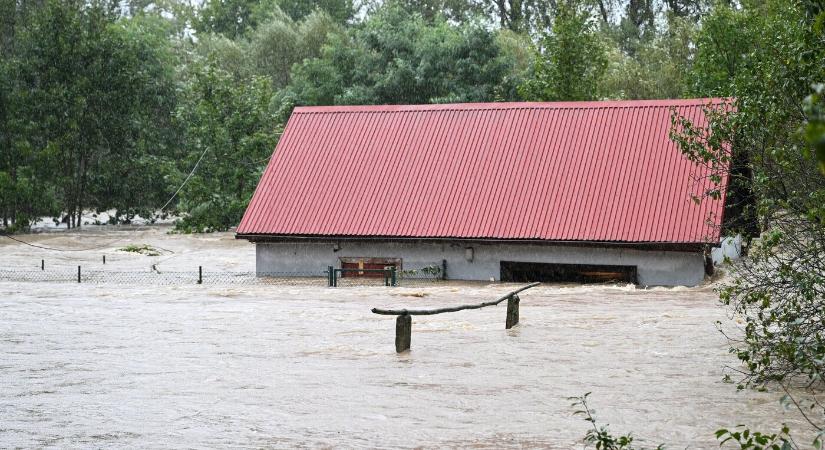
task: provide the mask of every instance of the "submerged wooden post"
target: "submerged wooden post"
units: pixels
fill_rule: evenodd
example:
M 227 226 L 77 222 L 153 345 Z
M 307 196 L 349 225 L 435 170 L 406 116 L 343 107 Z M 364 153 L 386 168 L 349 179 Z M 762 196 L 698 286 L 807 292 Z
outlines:
M 198 279 L 197 284 L 202 284 L 202 266 L 199 266 L 199 275 Z
M 411 339 L 411 317 L 409 314 L 397 315 L 396 326 L 395 346 L 397 353 L 401 353 L 410 349 Z
M 538 286 L 540 283 L 534 282 L 513 291 L 493 301 L 485 302 L 478 304 L 460 305 L 428 310 L 402 309 L 392 310 L 388 309 L 372 308 L 372 313 L 382 315 L 397 315 L 395 343 L 397 352 L 401 353 L 410 349 L 411 333 L 411 315 L 430 315 L 474 309 L 478 309 L 499 304 L 508 299 L 507 315 L 506 318 L 506 328 L 509 329 L 516 325 L 519 320 L 519 307 L 520 299 L 517 294 L 530 288 Z
M 80 283 L 81 283 L 81 268 L 80 264 L 77 268 L 77 282 Z
M 505 325 L 506 329 L 510 329 L 514 326 L 519 323 L 519 305 L 520 299 L 518 295 L 513 295 L 508 298 L 506 317 L 506 323 Z
M 41 269 L 42 271 L 45 270 L 45 266 L 44 259 L 41 259 Z
M 106 257 L 104 254 L 102 257 L 102 261 L 105 266 L 106 263 Z

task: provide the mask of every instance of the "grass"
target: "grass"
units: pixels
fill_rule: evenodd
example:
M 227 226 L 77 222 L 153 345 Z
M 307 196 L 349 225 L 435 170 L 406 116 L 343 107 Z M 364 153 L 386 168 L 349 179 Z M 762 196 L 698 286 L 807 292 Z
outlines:
M 120 251 L 134 253 L 138 253 L 147 256 L 159 256 L 160 252 L 156 249 L 146 244 L 130 244 L 118 250 Z

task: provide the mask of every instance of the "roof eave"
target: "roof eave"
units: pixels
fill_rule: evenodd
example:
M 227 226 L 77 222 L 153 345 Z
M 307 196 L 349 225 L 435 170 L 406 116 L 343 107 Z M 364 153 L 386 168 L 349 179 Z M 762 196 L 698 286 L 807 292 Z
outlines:
M 651 241 L 610 241 L 588 240 L 536 239 L 513 238 L 475 237 L 426 237 L 404 236 L 365 236 L 343 235 L 312 235 L 278 234 L 236 233 L 235 239 L 244 239 L 254 243 L 263 242 L 296 242 L 317 243 L 334 241 L 339 242 L 373 242 L 377 241 L 392 242 L 458 242 L 466 244 L 479 243 L 503 243 L 545 245 L 588 246 L 633 248 L 640 249 L 660 249 L 700 251 L 709 246 L 719 246 L 719 241 Z

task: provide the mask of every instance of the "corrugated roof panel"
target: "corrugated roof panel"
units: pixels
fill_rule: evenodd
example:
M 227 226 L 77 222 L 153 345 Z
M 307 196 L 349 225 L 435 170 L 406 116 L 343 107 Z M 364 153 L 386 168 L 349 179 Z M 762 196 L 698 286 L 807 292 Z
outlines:
M 691 243 L 718 242 L 723 201 L 706 200 L 697 206 L 690 198 L 707 187 L 707 168 L 691 164 L 669 138 L 671 110 L 704 124 L 703 107 L 723 103 L 719 98 L 688 100 L 592 102 L 303 107 L 296 108 L 237 230 L 239 235 L 269 235 L 497 239 Z M 706 223 L 711 214 L 716 222 Z

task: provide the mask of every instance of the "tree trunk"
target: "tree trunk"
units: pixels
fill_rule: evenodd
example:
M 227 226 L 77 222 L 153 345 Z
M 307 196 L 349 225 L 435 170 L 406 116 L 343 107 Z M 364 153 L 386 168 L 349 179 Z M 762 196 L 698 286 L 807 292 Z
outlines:
M 77 221 L 78 227 L 81 226 L 82 222 L 83 207 L 85 196 L 85 190 L 87 186 L 88 172 L 88 161 L 83 158 L 81 165 L 81 174 L 80 185 L 78 193 L 77 206 Z
M 521 32 L 525 30 L 524 23 L 524 12 L 522 2 L 522 0 L 511 0 L 510 17 L 511 30 L 517 32 Z
M 11 205 L 11 212 L 12 224 L 17 222 L 18 209 L 19 201 L 19 191 L 17 185 L 18 176 L 17 173 L 17 168 L 16 164 L 11 163 L 11 171 L 12 185 L 15 191 L 14 199 Z
M 604 3 L 604 0 L 598 0 L 598 4 L 600 13 L 603 23 L 603 24 L 607 25 L 608 23 L 608 13 L 606 7 Z

